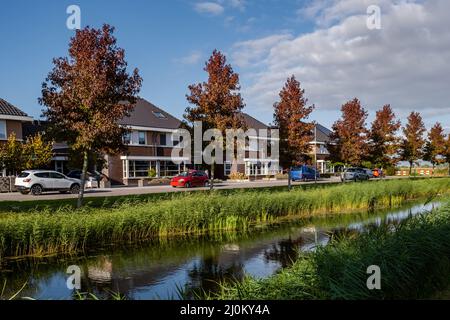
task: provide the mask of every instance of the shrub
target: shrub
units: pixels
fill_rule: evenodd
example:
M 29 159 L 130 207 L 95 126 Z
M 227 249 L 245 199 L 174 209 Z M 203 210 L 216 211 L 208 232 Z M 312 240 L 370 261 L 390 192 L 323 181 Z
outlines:
M 234 180 L 247 180 L 248 178 L 244 173 L 238 172 L 233 172 L 229 175 L 229 179 Z

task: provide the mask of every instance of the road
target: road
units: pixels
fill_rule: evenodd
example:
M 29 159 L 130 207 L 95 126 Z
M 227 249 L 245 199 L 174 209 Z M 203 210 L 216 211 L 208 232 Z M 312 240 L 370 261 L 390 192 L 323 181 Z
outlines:
M 116 187 L 105 189 L 87 189 L 85 193 L 85 198 L 94 197 L 105 197 L 122 196 L 158 193 L 180 192 L 206 190 L 209 188 L 193 188 L 189 189 L 181 188 L 174 188 L 165 185 L 163 186 L 129 187 Z M 58 192 L 48 192 L 39 196 L 27 195 L 23 195 L 19 193 L 4 193 L 0 194 L 0 201 L 19 201 L 42 200 L 73 199 L 77 198 L 77 195 L 67 194 L 61 194 Z M 262 188 L 266 187 L 283 186 L 287 186 L 287 180 L 280 180 L 278 181 L 255 181 L 251 182 L 247 181 L 241 182 L 226 182 L 216 183 L 214 186 L 215 189 Z M 336 183 L 341 181 L 337 178 L 319 180 L 317 183 Z M 316 182 L 313 181 L 309 182 L 293 182 L 292 185 L 309 184 L 313 184 Z

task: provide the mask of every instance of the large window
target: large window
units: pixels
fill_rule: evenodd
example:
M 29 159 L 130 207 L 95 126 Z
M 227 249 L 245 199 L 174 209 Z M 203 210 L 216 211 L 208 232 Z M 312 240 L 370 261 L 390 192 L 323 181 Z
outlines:
M 148 177 L 149 175 L 149 170 L 152 169 L 156 170 L 156 161 L 139 161 L 129 160 L 128 163 L 128 178 L 139 178 Z M 126 172 L 124 172 L 124 176 L 126 177 Z
M 139 131 L 138 134 L 138 139 L 139 145 L 145 145 L 146 143 L 146 132 L 143 131 Z
M 160 164 L 160 176 L 165 177 L 170 177 L 178 175 L 180 172 L 180 165 L 176 164 L 170 161 L 161 161 Z
M 6 121 L 4 120 L 0 120 L 0 139 L 7 139 L 6 125 Z
M 160 136 L 160 145 L 162 146 L 166 146 L 167 144 L 167 135 L 165 133 L 161 133 Z
M 130 145 L 146 145 L 146 132 L 144 131 L 131 131 L 133 132 L 126 133 L 123 138 L 124 145 L 125 144 Z

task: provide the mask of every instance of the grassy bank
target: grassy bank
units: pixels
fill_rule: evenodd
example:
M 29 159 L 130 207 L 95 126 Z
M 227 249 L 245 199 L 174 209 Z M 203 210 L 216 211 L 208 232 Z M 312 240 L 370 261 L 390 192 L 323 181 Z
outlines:
M 210 298 L 221 299 L 395 299 L 414 299 L 448 297 L 448 287 L 450 283 L 450 203 L 428 215 L 420 215 L 405 221 L 393 229 L 387 227 L 374 230 L 352 238 L 339 239 L 313 253 L 303 255 L 294 265 L 267 279 L 257 280 L 246 278 L 244 282 L 221 286 L 222 293 Z M 378 265 L 381 270 L 381 290 L 368 290 L 366 284 L 369 275 L 365 272 L 370 265 Z
M 94 249 L 101 245 L 183 234 L 200 234 L 222 230 L 246 229 L 258 223 L 269 223 L 295 216 L 305 217 L 322 214 L 340 213 L 349 211 L 398 206 L 408 200 L 446 193 L 450 190 L 450 179 L 437 179 L 409 180 L 405 179 L 318 187 L 304 190 L 299 188 L 291 192 L 268 190 L 264 191 L 225 193 L 218 192 L 204 193 L 180 194 L 170 200 L 161 199 L 119 204 L 110 208 L 99 208 L 87 207 L 76 212 L 70 207 L 63 207 L 56 210 L 52 208 L 0 214 L 0 256 L 44 255 L 58 253 L 71 253 L 85 249 Z

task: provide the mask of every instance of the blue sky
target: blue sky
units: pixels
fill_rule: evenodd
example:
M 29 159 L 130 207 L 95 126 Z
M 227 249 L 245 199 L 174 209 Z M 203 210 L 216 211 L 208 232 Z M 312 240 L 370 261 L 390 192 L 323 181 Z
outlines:
M 74 32 L 66 28 L 66 8 L 73 3 L 81 7 L 81 26 L 100 27 L 104 22 L 115 26 L 119 45 L 125 49 L 129 66 L 138 67 L 144 80 L 141 96 L 180 118 L 187 105 L 185 98 L 188 85 L 206 79 L 202 67 L 215 47 L 227 54 L 229 61 L 241 77 L 242 92 L 248 113 L 267 123 L 272 121 L 272 105 L 286 78 L 292 74 L 296 75 L 306 90 L 306 95 L 317 108 L 311 117 L 329 127 L 338 118 L 340 105 L 355 96 L 359 97 L 371 115 L 385 103 L 390 103 L 403 120 L 411 110 L 423 111 L 427 126 L 438 120 L 449 130 L 450 94 L 445 85 L 449 83 L 450 27 L 448 20 L 441 12 L 449 12 L 449 1 L 441 0 L 416 1 L 314 0 L 232 0 L 106 1 L 102 0 L 74 1 L 45 0 L 35 1 L 19 0 L 2 5 L 0 13 L 0 97 L 18 106 L 34 117 L 39 117 L 41 109 L 37 101 L 42 83 L 52 66 L 52 58 L 66 55 L 68 42 Z M 365 26 L 367 5 L 375 3 L 381 6 L 383 29 L 369 31 Z

